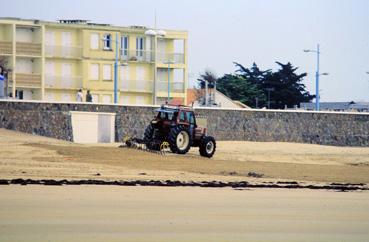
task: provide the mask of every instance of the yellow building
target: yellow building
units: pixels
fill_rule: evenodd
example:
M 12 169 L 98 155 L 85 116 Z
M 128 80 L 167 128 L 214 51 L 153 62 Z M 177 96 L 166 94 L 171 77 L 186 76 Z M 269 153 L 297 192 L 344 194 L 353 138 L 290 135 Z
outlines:
M 170 98 L 182 103 L 186 103 L 187 77 L 187 31 L 155 30 L 140 26 L 120 27 L 104 24 L 97 24 L 82 20 L 61 20 L 57 22 L 51 22 L 13 18 L 0 18 L 0 57 L 7 60 L 8 66 L 12 71 L 8 74 L 9 84 L 8 93 L 19 99 L 72 102 L 76 101 L 77 91 L 82 88 L 85 102 L 86 91 L 90 90 L 95 103 L 114 103 L 114 78 L 117 74 L 117 103 L 124 104 L 160 104 L 166 102 L 168 95 L 168 85 Z M 118 61 L 115 69 L 116 57 Z

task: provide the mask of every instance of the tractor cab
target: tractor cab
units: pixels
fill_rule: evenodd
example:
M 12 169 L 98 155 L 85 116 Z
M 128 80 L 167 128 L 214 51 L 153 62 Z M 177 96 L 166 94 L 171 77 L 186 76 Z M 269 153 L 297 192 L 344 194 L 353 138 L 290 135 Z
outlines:
M 192 109 L 182 106 L 171 107 L 161 106 L 160 108 L 155 110 L 157 113 L 156 117 L 152 122 L 152 124 L 156 124 L 161 123 L 161 125 L 179 125 L 177 124 L 188 126 L 192 126 L 192 128 L 197 128 L 195 115 Z

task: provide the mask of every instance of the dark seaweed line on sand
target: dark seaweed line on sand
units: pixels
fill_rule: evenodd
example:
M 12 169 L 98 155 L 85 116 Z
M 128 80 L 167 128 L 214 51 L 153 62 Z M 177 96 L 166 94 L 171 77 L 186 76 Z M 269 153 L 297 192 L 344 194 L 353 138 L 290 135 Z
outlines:
M 51 185 L 55 186 L 70 185 L 104 185 L 127 186 L 151 186 L 174 187 L 212 187 L 216 188 L 223 187 L 228 187 L 240 189 L 245 188 L 276 188 L 299 189 L 331 190 L 344 191 L 369 190 L 363 183 L 354 184 L 346 183 L 332 183 L 324 185 L 314 185 L 310 184 L 308 185 L 300 184 L 294 181 L 290 182 L 278 182 L 274 183 L 268 182 L 256 184 L 250 183 L 245 181 L 235 182 L 207 181 L 198 182 L 190 181 L 189 182 L 168 180 L 164 181 L 157 180 L 143 181 L 145 180 L 122 181 L 109 181 L 89 179 L 85 180 L 70 180 L 62 179 L 64 180 L 44 179 L 39 180 L 31 179 L 25 179 L 20 178 L 16 179 L 0 179 L 0 185 L 8 185 L 12 184 L 25 185 Z

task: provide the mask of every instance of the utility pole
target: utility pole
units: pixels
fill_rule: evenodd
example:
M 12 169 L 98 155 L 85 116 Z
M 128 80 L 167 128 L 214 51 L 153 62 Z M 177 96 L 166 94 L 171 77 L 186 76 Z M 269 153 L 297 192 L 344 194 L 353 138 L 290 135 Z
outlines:
M 271 91 L 274 91 L 274 88 L 266 88 L 266 89 L 268 93 L 268 109 L 270 109 L 270 95 Z
M 208 82 L 209 81 L 205 80 L 205 106 L 208 106 Z
M 318 43 L 317 45 L 317 52 L 316 50 L 317 56 L 317 62 L 316 79 L 316 111 L 319 111 L 320 109 L 320 102 L 319 85 L 319 67 L 320 51 L 319 47 L 320 47 Z
M 116 33 L 116 39 L 115 37 L 116 47 L 116 51 L 114 67 L 114 103 L 117 104 L 118 100 L 118 86 L 117 82 L 118 70 L 118 60 L 119 46 L 118 33 Z
M 319 73 L 320 69 L 319 70 L 320 66 L 320 46 L 321 45 L 317 44 L 317 49 L 315 50 L 302 50 L 307 53 L 308 52 L 316 53 L 317 55 L 317 59 L 316 76 L 316 102 L 315 107 L 316 111 L 319 111 L 320 109 L 320 102 L 319 85 L 319 77 L 322 75 L 328 75 L 328 73 L 323 73 L 321 74 Z

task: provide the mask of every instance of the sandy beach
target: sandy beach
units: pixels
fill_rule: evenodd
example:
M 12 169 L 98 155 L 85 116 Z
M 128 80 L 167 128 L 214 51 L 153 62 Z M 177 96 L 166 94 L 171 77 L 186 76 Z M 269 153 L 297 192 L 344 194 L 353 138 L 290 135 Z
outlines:
M 23 186 L 12 185 L 8 186 L 0 186 L 0 241 L 14 242 L 19 241 L 60 241 L 77 242 L 88 241 L 92 242 L 103 241 L 169 241 L 269 241 L 274 242 L 319 241 L 367 241 L 369 234 L 369 192 L 336 192 L 307 190 L 267 189 L 236 190 L 229 188 L 180 188 L 97 186 L 61 186 L 57 187 L 33 185 Z
M 82 145 L 38 136 L 0 129 L 0 178 L 7 179 L 21 178 L 40 179 L 85 179 L 128 180 L 137 179 L 151 180 L 209 181 L 213 180 L 224 181 L 238 181 L 242 180 L 259 181 L 272 181 L 287 180 L 328 183 L 333 182 L 360 183 L 369 183 L 369 147 L 338 147 L 307 144 L 285 143 L 272 143 L 233 141 L 218 141 L 216 155 L 211 159 L 200 157 L 197 148 L 192 148 L 188 155 L 175 155 L 170 153 L 164 156 L 143 151 L 123 148 L 118 148 L 119 143 L 114 144 Z M 261 175 L 260 179 L 249 175 L 249 172 Z
M 117 147 L 121 144 L 98 144 L 90 145 L 78 144 L 0 129 L 0 179 L 10 181 L 18 178 L 41 181 L 47 179 L 75 181 L 89 179 L 104 181 L 121 181 L 144 180 L 194 182 L 243 182 L 255 184 L 292 184 L 322 186 L 321 190 L 305 189 L 234 188 L 230 186 L 222 188 L 141 186 L 138 182 L 135 186 L 87 185 L 62 185 L 56 186 L 34 185 L 0 185 L 0 241 L 12 242 L 45 241 L 91 242 L 104 241 L 276 241 L 366 241 L 369 236 L 369 191 L 360 189 L 353 191 L 328 190 L 323 187 L 335 183 L 362 183 L 366 190 L 369 182 L 369 148 L 337 147 L 306 144 L 242 142 L 218 142 L 216 155 L 211 159 L 200 157 L 196 148 L 186 156 L 170 154 L 163 156 L 143 151 Z

